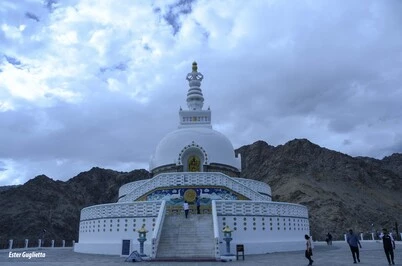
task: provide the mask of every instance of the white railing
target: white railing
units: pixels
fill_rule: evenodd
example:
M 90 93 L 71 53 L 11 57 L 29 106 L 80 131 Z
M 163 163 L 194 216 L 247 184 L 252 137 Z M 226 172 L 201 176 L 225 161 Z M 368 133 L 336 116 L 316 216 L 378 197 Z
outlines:
M 148 179 L 144 179 L 146 180 L 141 180 L 128 183 L 120 187 L 118 195 L 119 198 L 131 192 L 137 187 L 150 180 Z
M 236 178 L 235 180 L 252 189 L 258 192 L 263 193 L 267 195 L 269 195 L 271 201 L 272 196 L 272 192 L 270 186 L 267 184 L 263 182 L 255 180 L 243 178 Z
M 265 193 L 263 194 L 269 195 L 270 199 L 272 197 L 272 193 L 271 189 L 269 185 L 263 182 L 255 180 L 243 178 L 235 178 L 235 180 L 244 185 L 260 193 Z M 146 180 L 141 180 L 128 183 L 120 187 L 118 195 L 119 198 L 128 194 L 133 191 L 144 183 L 150 180 L 151 179 L 144 179 Z
M 308 212 L 307 207 L 297 204 L 277 202 L 266 202 L 246 201 L 234 200 L 228 201 L 216 200 L 216 210 L 218 216 L 231 215 L 252 215 L 254 216 L 259 215 L 268 216 L 272 215 L 276 216 L 293 217 L 308 218 Z
M 267 201 L 268 197 L 263 195 L 241 183 L 234 178 L 229 177 L 221 173 L 215 172 L 192 173 L 186 172 L 180 173 L 164 173 L 158 175 L 139 186 L 133 191 L 121 199 L 122 202 L 127 201 L 134 201 L 148 192 L 161 187 L 193 186 L 205 186 L 205 185 L 226 187 L 254 201 Z
M 163 226 L 164 221 L 166 212 L 166 201 L 162 201 L 157 218 L 155 223 L 155 227 L 153 232 L 152 241 L 152 247 L 151 258 L 156 258 L 156 255 L 159 243 L 161 233 Z
M 219 227 L 217 213 L 216 205 L 216 201 L 214 200 L 212 200 L 212 214 L 213 222 L 214 238 L 215 258 L 218 259 L 220 258 L 219 239 Z
M 93 219 L 105 218 L 122 217 L 131 217 L 142 216 L 157 217 L 162 201 L 142 201 L 140 202 L 134 202 L 116 203 L 96 205 L 84 208 L 81 212 L 80 220 L 83 221 Z
M 5 245 L 6 242 L 2 241 L 3 242 L 0 246 L 0 250 L 13 249 L 20 249 L 18 250 L 24 249 L 53 248 L 57 249 L 58 248 L 73 248 L 74 246 L 75 240 L 69 241 L 68 242 L 72 244 L 71 245 L 67 244 L 67 240 L 61 240 L 61 246 L 60 244 L 60 240 L 51 240 L 51 245 L 47 244 L 50 242 L 46 241 L 45 243 L 43 239 L 32 240 L 30 243 L 29 239 L 19 240 L 9 239 L 8 241 L 8 245 Z M 31 245 L 32 242 L 37 244 Z

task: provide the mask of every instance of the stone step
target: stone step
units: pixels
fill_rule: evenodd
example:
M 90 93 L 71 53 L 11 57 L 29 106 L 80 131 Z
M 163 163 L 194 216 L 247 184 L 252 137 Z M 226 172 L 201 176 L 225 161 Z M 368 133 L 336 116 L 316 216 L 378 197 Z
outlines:
M 190 247 L 188 246 L 190 245 L 175 245 L 175 247 L 177 250 L 182 249 L 186 249 L 184 250 L 191 249 L 208 250 L 213 249 L 213 245 L 197 245 L 197 247 L 196 248 Z M 172 245 L 159 245 L 158 247 L 160 248 L 165 247 L 169 247 Z
M 160 253 L 159 252 L 157 257 L 163 257 L 180 256 L 184 257 L 187 256 L 191 256 L 208 257 L 212 257 L 213 251 L 210 251 L 200 252 L 196 250 L 184 250 L 186 251 L 175 252 L 177 253 L 170 252 L 166 252 Z
M 157 258 L 191 258 L 196 257 L 214 260 L 215 251 L 213 235 L 213 223 L 211 214 L 205 214 L 201 215 L 190 215 L 187 219 L 183 216 L 165 216 L 165 220 L 163 224 L 157 252 Z

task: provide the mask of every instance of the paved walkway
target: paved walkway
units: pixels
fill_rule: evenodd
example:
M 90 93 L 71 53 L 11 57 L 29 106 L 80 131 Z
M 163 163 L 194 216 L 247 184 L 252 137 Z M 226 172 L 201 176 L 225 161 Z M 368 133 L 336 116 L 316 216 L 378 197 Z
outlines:
M 124 262 L 124 258 L 118 256 L 98 255 L 82 254 L 73 252 L 71 248 L 45 248 L 41 249 L 32 249 L 26 250 L 26 252 L 45 253 L 45 258 L 9 258 L 9 250 L 0 250 L 0 265 L 21 266 L 19 265 L 40 266 L 64 265 L 73 266 L 91 266 L 100 265 L 104 266 L 125 265 L 133 265 L 129 262 Z M 297 251 L 293 252 L 274 253 L 261 255 L 246 255 L 245 260 L 226 262 L 226 265 L 251 265 L 255 266 L 259 265 L 264 266 L 300 266 L 307 265 L 308 260 L 304 258 L 304 251 Z M 336 266 L 345 265 L 354 265 L 352 257 L 349 248 L 345 242 L 333 242 L 333 246 L 327 246 L 326 243 L 318 242 L 314 242 L 314 265 Z M 382 246 L 382 242 L 363 242 L 360 254 L 361 263 L 356 265 L 369 266 L 375 266 L 388 265 Z M 143 266 L 182 265 L 198 265 L 202 266 L 217 265 L 221 265 L 225 262 L 149 262 L 137 262 L 134 264 Z M 395 263 L 402 266 L 402 243 L 398 241 L 395 252 Z M 22 254 L 23 249 L 17 249 L 11 251 Z

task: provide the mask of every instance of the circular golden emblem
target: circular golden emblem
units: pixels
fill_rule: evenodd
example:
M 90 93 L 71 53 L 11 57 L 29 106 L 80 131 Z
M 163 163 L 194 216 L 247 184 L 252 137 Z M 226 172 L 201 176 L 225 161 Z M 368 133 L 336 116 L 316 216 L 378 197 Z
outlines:
M 185 191 L 184 196 L 184 200 L 188 202 L 194 202 L 196 198 L 197 194 L 195 190 L 191 189 L 189 189 Z

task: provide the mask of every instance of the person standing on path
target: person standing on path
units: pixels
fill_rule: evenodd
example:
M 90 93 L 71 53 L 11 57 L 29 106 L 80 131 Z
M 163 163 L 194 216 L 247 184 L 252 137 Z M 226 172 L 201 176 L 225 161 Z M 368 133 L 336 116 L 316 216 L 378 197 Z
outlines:
M 312 246 L 310 236 L 309 237 L 306 233 L 305 237 L 306 241 L 306 245 L 305 256 L 309 261 L 309 264 L 307 265 L 312 265 L 314 261 L 311 259 L 312 253 Z
M 356 260 L 360 263 L 359 250 L 359 245 L 361 249 L 362 247 L 357 235 L 353 233 L 353 230 L 351 229 L 350 228 L 349 233 L 347 236 L 347 243 L 349 244 L 351 252 L 353 257 L 354 263 L 357 263 Z
M 200 214 L 200 207 L 201 201 L 200 203 L 200 198 L 198 197 L 196 201 L 197 213 L 198 214 Z
M 384 251 L 386 255 L 389 265 L 395 265 L 394 260 L 394 256 L 395 242 L 392 236 L 385 227 L 380 235 L 380 239 L 382 239 L 383 243 Z
M 189 211 L 189 205 L 186 200 L 183 205 L 183 207 L 185 214 L 185 218 L 187 219 Z
M 330 232 L 329 231 L 326 237 L 327 242 L 326 240 L 327 244 L 328 245 L 332 245 L 332 236 Z

